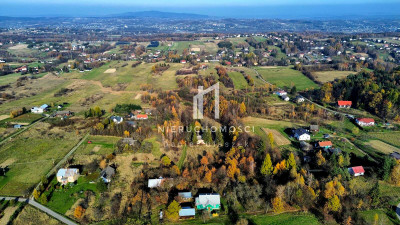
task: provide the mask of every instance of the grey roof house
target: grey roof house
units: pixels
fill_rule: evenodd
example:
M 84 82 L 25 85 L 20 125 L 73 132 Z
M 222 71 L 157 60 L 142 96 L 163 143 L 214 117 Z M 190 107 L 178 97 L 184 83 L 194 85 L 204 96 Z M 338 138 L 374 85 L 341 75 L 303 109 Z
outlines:
M 106 168 L 101 171 L 100 176 L 105 183 L 107 183 L 111 182 L 111 178 L 115 175 L 115 169 L 113 167 L 109 166 L 106 167 Z

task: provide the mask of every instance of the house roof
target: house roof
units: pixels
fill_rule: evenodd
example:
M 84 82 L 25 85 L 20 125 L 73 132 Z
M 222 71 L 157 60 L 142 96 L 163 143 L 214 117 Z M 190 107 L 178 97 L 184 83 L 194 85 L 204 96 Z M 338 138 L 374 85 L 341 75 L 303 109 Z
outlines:
M 111 116 L 110 119 L 113 120 L 117 120 L 115 121 L 120 122 L 124 119 L 122 117 L 118 116 Z
M 71 114 L 71 111 L 57 111 L 56 114 L 58 115 Z
M 40 106 L 40 108 L 45 109 L 49 107 L 47 104 L 42 104 L 44 105 Z
M 318 142 L 319 147 L 325 147 L 332 146 L 333 145 L 331 141 L 324 141 L 322 142 Z
M 115 169 L 109 166 L 106 167 L 106 168 L 102 170 L 100 176 L 106 178 L 106 179 L 110 179 L 115 173 Z
M 352 169 L 354 173 L 364 173 L 365 171 L 363 167 L 362 166 L 358 166 L 356 167 L 351 167 L 351 169 Z
M 319 125 L 310 125 L 310 130 L 319 130 Z
M 352 105 L 352 101 L 338 101 L 338 105 L 341 106 L 351 106 Z
M 192 193 L 190 192 L 179 192 L 178 195 L 179 197 L 184 198 L 192 198 Z
M 199 194 L 198 198 L 196 198 L 196 205 L 219 205 L 220 203 L 220 195 L 218 194 Z
M 148 115 L 146 114 L 139 114 L 135 117 L 138 118 L 148 118 Z
M 195 209 L 193 208 L 185 207 L 181 209 L 180 208 L 179 215 L 179 216 L 183 217 L 184 216 L 195 216 Z
M 160 178 L 156 179 L 149 179 L 148 182 L 148 187 L 151 188 L 157 187 L 161 186 L 163 180 L 164 180 L 163 178 Z
M 299 128 L 295 130 L 294 133 L 296 135 L 300 136 L 304 134 L 308 134 L 307 130 L 306 130 L 303 128 Z
M 357 119 L 359 122 L 368 123 L 374 123 L 375 122 L 374 119 L 370 118 L 359 118 Z
M 394 152 L 390 154 L 390 156 L 396 159 L 400 159 L 400 153 L 396 152 Z
M 75 168 L 69 168 L 65 169 L 59 169 L 57 173 L 57 177 L 61 176 L 62 177 L 67 177 L 74 176 L 74 175 L 79 173 L 79 170 Z

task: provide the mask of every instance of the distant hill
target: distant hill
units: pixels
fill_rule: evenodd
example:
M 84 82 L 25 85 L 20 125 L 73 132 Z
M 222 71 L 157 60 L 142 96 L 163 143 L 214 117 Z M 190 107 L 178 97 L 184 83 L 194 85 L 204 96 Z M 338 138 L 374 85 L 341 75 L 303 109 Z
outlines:
M 114 14 L 109 16 L 112 17 L 120 17 L 139 18 L 158 18 L 177 19 L 197 19 L 208 18 L 208 16 L 206 15 L 195 14 L 185 13 L 162 12 L 160 12 L 162 11 L 141 11 L 137 12 L 130 12 L 119 14 Z

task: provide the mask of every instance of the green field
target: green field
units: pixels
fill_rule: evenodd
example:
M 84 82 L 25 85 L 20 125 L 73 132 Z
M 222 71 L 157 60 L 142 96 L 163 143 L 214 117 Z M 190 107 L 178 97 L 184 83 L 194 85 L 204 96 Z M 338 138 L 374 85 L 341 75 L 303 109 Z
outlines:
M 78 142 L 79 138 L 74 132 L 61 131 L 59 128 L 49 129 L 48 124 L 41 122 L 35 126 L 35 128 L 27 131 L 18 136 L 14 141 L 4 144 L 0 150 L 0 165 L 9 167 L 9 170 L 4 177 L 0 177 L 0 195 L 22 196 L 27 194 L 29 190 L 39 182 L 42 176 L 46 175 L 55 164 L 64 157 L 65 154 Z
M 93 135 L 88 137 L 86 142 L 85 142 L 76 150 L 75 155 L 75 156 L 84 155 L 93 155 L 91 154 L 100 155 L 105 155 L 113 153 L 116 147 L 116 143 L 121 139 L 120 137 L 106 136 L 101 136 Z M 93 143 L 88 143 L 88 141 L 90 141 Z
M 300 214 L 294 213 L 284 213 L 279 215 L 271 216 L 265 215 L 249 216 L 249 220 L 258 225 L 267 225 L 271 224 L 278 225 L 295 225 L 299 224 L 316 225 L 321 224 L 315 216 L 311 214 L 303 213 L 298 213 Z
M 247 82 L 243 75 L 239 72 L 229 72 L 228 74 L 229 76 L 232 80 L 234 84 L 235 89 L 247 89 L 245 88 L 249 87 Z
M 295 70 L 290 67 L 286 67 L 266 68 L 257 67 L 255 68 L 265 80 L 274 84 L 278 86 L 279 87 L 290 87 L 294 85 L 297 87 L 297 90 L 305 90 L 309 89 L 318 88 L 318 85 L 316 84 L 311 80 L 305 76 L 299 71 Z
M 360 212 L 361 217 L 369 224 L 374 224 L 375 222 L 375 215 L 379 215 L 378 216 L 377 224 L 381 224 L 390 225 L 399 224 L 398 219 L 395 217 L 391 217 L 394 216 L 395 216 L 395 214 L 391 216 L 392 215 L 388 215 L 385 211 L 380 209 L 375 209 L 377 210 L 372 210 L 364 211 Z
M 387 143 L 397 147 L 400 148 L 400 132 L 369 132 L 368 135 L 372 137 L 380 140 Z

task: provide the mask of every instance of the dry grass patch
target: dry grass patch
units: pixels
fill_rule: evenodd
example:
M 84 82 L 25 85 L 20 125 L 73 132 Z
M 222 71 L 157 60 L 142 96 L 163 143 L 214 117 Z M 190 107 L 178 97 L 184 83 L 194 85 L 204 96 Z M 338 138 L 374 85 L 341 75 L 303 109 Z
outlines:
M 15 225 L 33 225 L 38 224 L 55 225 L 59 225 L 64 224 L 51 217 L 45 213 L 29 205 L 27 205 L 21 212 L 13 223 Z
M 107 69 L 104 73 L 106 73 L 110 74 L 111 73 L 115 73 L 116 72 L 116 68 L 109 68 L 111 69 Z
M 261 129 L 268 135 L 270 133 L 272 133 L 274 138 L 275 143 L 279 146 L 286 145 L 288 145 L 292 143 L 278 131 L 273 129 L 263 128 Z
M 6 119 L 10 117 L 10 115 L 0 115 L 0 120 L 2 120 Z
M 372 140 L 366 143 L 366 144 L 379 151 L 383 153 L 388 154 L 395 152 L 399 152 L 400 150 L 400 149 L 391 145 L 385 143 L 379 140 Z
M 319 72 L 314 72 L 312 73 L 317 80 L 323 83 L 332 81 L 336 79 L 339 79 L 347 77 L 349 75 L 357 73 L 353 71 L 317 71 Z
M 0 220 L 0 225 L 7 225 L 9 221 L 10 218 L 16 210 L 17 210 L 18 206 L 10 206 L 12 207 L 8 207 L 4 210 L 4 214 L 3 216 Z

